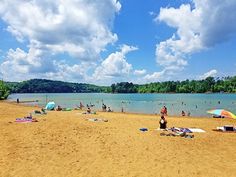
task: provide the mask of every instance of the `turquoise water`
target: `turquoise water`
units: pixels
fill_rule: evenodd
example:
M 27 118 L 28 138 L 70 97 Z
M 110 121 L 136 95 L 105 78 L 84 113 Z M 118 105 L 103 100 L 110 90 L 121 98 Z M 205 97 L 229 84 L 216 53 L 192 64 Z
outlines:
M 15 101 L 18 97 L 22 101 L 29 101 L 38 100 L 38 102 L 29 102 L 24 104 L 43 106 L 45 106 L 48 101 L 54 101 L 58 105 L 65 107 L 69 107 L 73 108 L 81 102 L 85 105 L 90 104 L 96 105 L 91 110 L 101 110 L 102 104 L 103 103 L 105 104 L 113 110 L 117 112 L 121 112 L 121 107 L 123 107 L 125 112 L 140 113 L 154 114 L 159 113 L 161 108 L 165 105 L 168 109 L 168 115 L 180 115 L 183 109 L 186 113 L 190 112 L 192 116 L 201 116 L 212 117 L 206 113 L 207 110 L 212 109 L 221 108 L 226 109 L 236 114 L 236 94 L 117 94 L 95 93 L 46 93 L 48 94 L 42 93 L 44 94 L 13 94 L 9 96 L 8 100 Z

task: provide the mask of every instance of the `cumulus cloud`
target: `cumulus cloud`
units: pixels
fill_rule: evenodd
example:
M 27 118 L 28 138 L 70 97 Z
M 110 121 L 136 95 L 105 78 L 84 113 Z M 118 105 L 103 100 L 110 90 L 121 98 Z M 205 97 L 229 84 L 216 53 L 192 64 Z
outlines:
M 236 9 L 236 1 L 234 0 L 226 0 L 222 1 L 218 0 L 195 0 L 195 4 L 196 8 L 200 9 L 202 13 L 201 14 L 201 22 L 202 20 L 201 27 L 201 38 L 202 42 L 205 47 L 211 47 L 218 44 L 226 41 L 236 34 L 236 23 L 235 25 L 236 15 L 235 11 Z
M 64 62 L 61 62 L 59 63 L 54 60 L 53 64 L 55 65 L 57 69 L 56 72 L 48 72 L 42 75 L 44 79 L 45 78 L 60 80 L 65 80 L 66 77 L 66 80 L 72 81 L 74 82 L 83 81 L 87 80 L 88 76 L 87 75 L 88 68 L 91 68 L 91 63 L 87 63 L 87 62 L 79 64 L 70 65 Z
M 152 81 L 156 81 L 159 80 L 160 82 L 162 78 L 166 72 L 167 71 L 163 70 L 159 72 L 155 72 L 151 74 L 146 74 L 148 75 L 144 76 L 144 80 L 147 81 L 151 82 Z
M 42 0 L 34 1 L 14 0 L 10 1 L 4 0 L 0 6 L 0 13 L 3 19 L 8 25 L 7 30 L 17 37 L 17 39 L 21 41 L 28 39 L 31 45 L 36 43 L 38 48 L 47 48 L 52 50 L 55 52 L 66 52 L 81 59 L 87 60 L 93 58 L 98 55 L 101 50 L 109 43 L 115 42 L 117 39 L 117 35 L 111 33 L 110 28 L 114 19 L 115 13 L 119 11 L 121 6 L 120 3 L 113 0 L 94 1 L 84 0 L 75 1 L 75 0 L 64 1 Z
M 176 70 L 181 70 L 187 65 L 186 56 L 187 54 L 191 54 L 192 52 L 196 52 L 204 48 L 203 47 L 199 35 L 199 31 L 201 24 L 200 15 L 200 11 L 196 9 L 192 10 L 190 5 L 189 4 L 185 5 L 181 5 L 178 9 L 172 8 L 161 8 L 160 13 L 156 20 L 165 22 L 169 26 L 177 29 L 177 32 L 170 38 L 165 41 L 160 42 L 156 47 L 156 51 L 157 61 L 158 64 L 164 67 L 170 67 L 175 66 Z
M 168 40 L 162 41 L 156 45 L 156 60 L 157 64 L 163 67 L 163 71 L 157 72 L 151 75 L 147 75 L 147 78 L 152 78 L 155 80 L 159 79 L 165 74 L 182 71 L 188 64 L 187 60 L 190 55 L 197 52 L 213 47 L 218 44 L 227 40 L 231 37 L 236 34 L 236 14 L 234 13 L 236 9 L 236 0 L 227 0 L 223 1 L 217 0 L 193 0 L 191 4 L 183 4 L 178 8 L 169 7 L 165 8 L 161 8 L 159 15 L 155 19 L 156 22 L 164 22 L 169 26 L 176 29 L 176 31 Z M 167 69 L 170 72 L 166 72 Z
M 37 78 L 45 78 L 49 79 L 64 80 L 66 77 L 70 81 L 82 80 L 85 79 L 87 70 L 87 63 L 82 63 L 79 65 L 75 64 L 70 66 L 64 61 L 58 61 L 53 59 L 51 60 L 46 57 L 47 56 L 42 55 L 41 51 L 36 49 L 31 48 L 28 53 L 18 48 L 16 50 L 10 49 L 6 55 L 5 60 L 0 66 L 2 74 L 5 80 L 12 81 L 20 81 L 28 79 Z
M 147 71 L 144 69 L 140 70 L 134 70 L 134 75 L 140 76 L 146 74 Z
M 218 72 L 216 71 L 218 70 L 213 69 L 209 71 L 200 76 L 199 79 L 206 79 L 208 77 L 215 77 Z
M 102 61 L 101 65 L 97 67 L 93 75 L 93 78 L 97 80 L 111 79 L 116 77 L 117 78 L 121 77 L 125 77 L 129 75 L 132 69 L 132 65 L 127 62 L 126 59 L 126 54 L 130 53 L 129 52 L 137 50 L 138 48 L 133 46 L 123 45 L 120 50 L 120 51 L 110 54 L 106 59 Z
M 51 64 L 51 60 L 44 60 L 41 56 L 41 51 L 33 48 L 30 49 L 28 53 L 24 51 L 19 48 L 15 49 L 17 50 L 10 49 L 8 52 L 4 62 L 0 65 L 1 67 L 1 73 L 2 71 L 4 77 L 8 80 L 12 80 L 17 79 L 22 80 L 28 76 L 30 78 L 31 75 L 36 72 L 44 72 L 48 70 Z M 45 67 L 41 67 L 43 62 L 45 63 Z
M 0 17 L 7 25 L 7 31 L 11 33 L 18 41 L 26 44 L 29 48 L 28 52 L 18 49 L 14 50 L 10 49 L 4 61 L 0 66 L 13 70 L 17 73 L 20 67 L 19 74 L 38 71 L 35 69 L 44 70 L 50 69 L 44 64 L 47 57 L 47 62 L 53 63 L 53 56 L 60 54 L 67 54 L 72 57 L 78 59 L 78 64 L 77 64 L 71 68 L 77 68 L 79 63 L 90 62 L 95 62 L 100 59 L 100 53 L 105 49 L 107 45 L 116 42 L 118 38 L 116 34 L 112 33 L 112 27 L 115 16 L 119 11 L 122 5 L 116 0 L 105 0 L 101 1 L 97 0 L 69 0 L 65 1 L 43 0 L 30 1 L 20 0 L 2 0 L 0 4 Z M 61 69 L 56 64 L 51 64 L 52 68 L 49 72 L 52 73 Z M 41 53 L 33 54 L 33 50 Z M 20 56 L 17 60 L 16 54 Z M 4 69 L 3 74 L 7 75 Z

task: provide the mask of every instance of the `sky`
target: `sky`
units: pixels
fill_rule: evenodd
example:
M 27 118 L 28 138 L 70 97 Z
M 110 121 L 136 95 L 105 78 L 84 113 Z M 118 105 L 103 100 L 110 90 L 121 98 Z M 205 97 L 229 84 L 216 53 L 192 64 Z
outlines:
M 217 77 L 236 76 L 236 0 L 230 0 L 112 0 L 0 0 L 0 78 L 7 81 L 20 81 L 37 78 L 82 83 L 89 83 L 99 85 L 108 85 L 119 82 L 132 82 L 138 84 L 167 81 L 192 79 L 199 80 L 210 76 Z

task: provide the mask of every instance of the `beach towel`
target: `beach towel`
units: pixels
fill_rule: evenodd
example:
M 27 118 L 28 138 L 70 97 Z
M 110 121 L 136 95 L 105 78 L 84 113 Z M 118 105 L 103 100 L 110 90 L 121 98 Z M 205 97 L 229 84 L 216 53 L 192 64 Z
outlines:
M 149 130 L 146 128 L 140 128 L 139 130 L 144 132 Z
M 38 122 L 38 121 L 34 119 L 24 118 L 16 118 L 15 122 L 22 123 L 27 123 L 34 122 Z
M 83 114 L 96 114 L 96 112 L 90 112 L 92 113 L 85 112 L 80 113 Z
M 182 132 L 191 133 L 193 132 L 188 128 L 180 128 L 181 133 Z
M 191 132 L 196 133 L 202 133 L 207 132 L 205 130 L 198 128 L 188 128 Z
M 95 122 L 108 122 L 108 120 L 107 119 L 97 118 L 91 118 L 87 119 L 88 121 Z
M 173 132 L 179 132 L 192 133 L 192 131 L 188 128 L 183 128 L 174 127 L 167 129 L 170 130 Z
M 62 111 L 72 111 L 72 108 L 63 108 Z

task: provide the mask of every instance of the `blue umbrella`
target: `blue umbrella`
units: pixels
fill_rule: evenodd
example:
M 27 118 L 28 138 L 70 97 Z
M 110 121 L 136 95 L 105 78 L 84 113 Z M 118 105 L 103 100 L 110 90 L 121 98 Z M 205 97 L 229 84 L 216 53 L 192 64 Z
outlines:
M 48 102 L 45 108 L 47 110 L 53 110 L 55 107 L 55 102 Z

